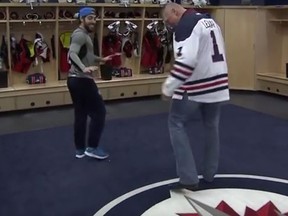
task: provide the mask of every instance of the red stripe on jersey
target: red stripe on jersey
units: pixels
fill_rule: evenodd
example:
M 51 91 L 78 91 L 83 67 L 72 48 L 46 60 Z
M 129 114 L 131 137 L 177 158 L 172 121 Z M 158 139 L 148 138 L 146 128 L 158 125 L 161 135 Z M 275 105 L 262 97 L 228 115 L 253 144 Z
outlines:
M 184 74 L 182 75 L 188 76 L 192 75 L 192 71 L 190 70 L 185 69 L 181 68 L 178 67 L 180 66 L 174 65 L 173 70 L 172 68 L 173 73 L 175 71 L 177 73 Z
M 197 85 L 193 85 L 185 87 L 184 86 L 179 89 L 186 90 L 196 90 L 208 88 L 212 87 L 216 87 L 216 86 L 224 84 L 228 84 L 228 79 L 222 79 L 224 80 L 220 80 L 216 81 L 203 84 Z

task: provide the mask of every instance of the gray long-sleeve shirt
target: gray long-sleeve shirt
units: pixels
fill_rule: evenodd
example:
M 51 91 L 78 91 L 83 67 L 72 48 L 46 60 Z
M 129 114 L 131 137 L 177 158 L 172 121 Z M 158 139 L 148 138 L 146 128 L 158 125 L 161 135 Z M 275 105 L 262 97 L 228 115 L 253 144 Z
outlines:
M 101 58 L 95 55 L 94 56 L 93 44 L 91 39 L 88 33 L 84 28 L 80 27 L 79 27 L 72 33 L 71 38 L 71 42 L 68 54 L 68 57 L 71 64 L 71 68 L 70 68 L 68 76 L 70 77 L 87 78 L 93 79 L 93 77 L 88 73 L 84 73 L 84 68 L 87 67 L 91 66 L 95 66 L 97 62 L 101 61 Z

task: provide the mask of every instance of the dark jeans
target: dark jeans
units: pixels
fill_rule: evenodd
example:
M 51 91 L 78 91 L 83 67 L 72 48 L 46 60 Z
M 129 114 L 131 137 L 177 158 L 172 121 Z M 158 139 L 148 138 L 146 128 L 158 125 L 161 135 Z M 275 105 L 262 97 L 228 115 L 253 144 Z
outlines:
M 89 116 L 91 120 L 89 126 L 88 147 L 98 147 L 99 143 L 105 123 L 106 111 L 104 102 L 101 95 L 100 96 L 98 88 L 93 79 L 84 78 L 80 78 L 70 77 L 67 80 L 67 85 L 73 102 L 74 110 L 74 140 L 76 149 L 83 149 L 87 146 L 85 145 L 86 137 L 86 129 L 87 117 Z

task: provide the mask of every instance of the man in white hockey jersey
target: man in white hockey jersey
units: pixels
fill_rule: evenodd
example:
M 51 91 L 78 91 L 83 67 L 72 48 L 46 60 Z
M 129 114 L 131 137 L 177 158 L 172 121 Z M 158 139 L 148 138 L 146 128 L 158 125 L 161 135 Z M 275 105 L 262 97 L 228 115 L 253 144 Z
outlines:
M 164 98 L 168 98 L 172 97 L 168 123 L 169 127 L 170 137 L 176 159 L 177 173 L 180 179 L 178 183 L 172 186 L 172 189 L 182 189 L 197 190 L 199 182 L 198 175 L 186 128 L 187 123 L 191 118 L 191 116 L 199 111 L 202 116 L 205 133 L 205 153 L 201 170 L 204 180 L 208 182 L 212 182 L 218 169 L 219 151 L 219 126 L 220 110 L 222 102 L 229 100 L 229 95 L 227 66 L 225 54 L 224 42 L 220 28 L 212 18 L 205 14 L 201 14 L 192 9 L 186 9 L 179 5 L 174 3 L 170 3 L 164 6 L 162 15 L 165 23 L 173 29 L 173 44 L 175 61 L 170 74 L 162 85 L 162 93 Z

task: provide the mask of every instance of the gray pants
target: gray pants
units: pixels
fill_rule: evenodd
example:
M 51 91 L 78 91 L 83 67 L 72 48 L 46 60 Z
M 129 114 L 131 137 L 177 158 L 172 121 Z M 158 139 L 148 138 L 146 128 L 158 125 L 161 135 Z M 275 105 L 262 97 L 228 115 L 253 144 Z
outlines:
M 199 103 L 188 100 L 187 93 L 182 100 L 173 99 L 171 103 L 169 118 L 168 123 L 171 142 L 176 159 L 176 163 L 177 173 L 180 179 L 180 183 L 185 184 L 196 184 L 199 182 L 197 169 L 187 133 L 186 124 L 191 118 L 195 114 L 200 111 L 202 117 L 205 134 L 204 142 L 205 154 L 203 160 L 203 168 L 202 173 L 205 180 L 209 181 L 213 180 L 218 168 L 219 152 L 219 123 L 221 103 Z

